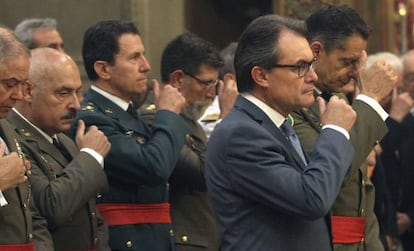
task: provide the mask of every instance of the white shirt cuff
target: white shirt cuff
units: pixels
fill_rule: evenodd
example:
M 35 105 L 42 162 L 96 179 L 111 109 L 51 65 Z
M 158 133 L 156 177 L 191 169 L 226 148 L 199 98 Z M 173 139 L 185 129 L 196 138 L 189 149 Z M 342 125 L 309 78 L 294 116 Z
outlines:
M 322 130 L 326 128 L 329 128 L 334 130 L 337 131 L 342 134 L 349 140 L 350 138 L 349 132 L 343 128 L 339 126 L 331 124 L 327 124 L 322 127 Z
M 8 203 L 1 190 L 0 191 L 0 207 L 2 207 L 8 205 Z
M 99 153 L 94 150 L 90 148 L 83 148 L 79 151 L 84 152 L 85 152 L 89 154 L 94 158 L 95 158 L 98 163 L 100 164 L 103 169 L 104 165 L 104 159 Z
M 368 96 L 363 94 L 359 94 L 355 99 L 360 100 L 367 104 L 377 112 L 378 114 L 382 119 L 384 122 L 388 117 L 389 116 L 388 114 L 376 100 Z

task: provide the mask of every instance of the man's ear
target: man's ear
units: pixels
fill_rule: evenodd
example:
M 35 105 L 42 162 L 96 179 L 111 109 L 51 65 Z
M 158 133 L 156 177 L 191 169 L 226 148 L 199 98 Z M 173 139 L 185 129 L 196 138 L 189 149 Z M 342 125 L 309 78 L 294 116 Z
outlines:
M 251 70 L 251 75 L 253 79 L 256 84 L 262 87 L 269 87 L 267 76 L 268 72 L 268 70 L 258 66 L 254 66 Z
M 32 83 L 28 82 L 26 83 L 22 86 L 23 98 L 26 102 L 32 102 Z
M 225 83 L 230 80 L 236 81 L 236 79 L 235 74 L 229 73 L 225 73 L 227 74 L 224 74 L 223 78 L 223 82 L 225 82 Z
M 108 78 L 109 80 L 111 76 L 109 70 L 109 66 L 108 62 L 99 60 L 94 63 L 94 69 L 96 73 L 99 77 L 99 78 L 107 80 Z
M 169 84 L 170 84 L 174 87 L 178 89 L 179 89 L 183 86 L 184 82 L 185 73 L 181 70 L 174 70 L 170 75 L 169 80 L 170 78 Z
M 323 44 L 319 41 L 313 41 L 310 45 L 311 49 L 313 53 L 314 58 L 318 58 L 321 53 L 325 51 Z

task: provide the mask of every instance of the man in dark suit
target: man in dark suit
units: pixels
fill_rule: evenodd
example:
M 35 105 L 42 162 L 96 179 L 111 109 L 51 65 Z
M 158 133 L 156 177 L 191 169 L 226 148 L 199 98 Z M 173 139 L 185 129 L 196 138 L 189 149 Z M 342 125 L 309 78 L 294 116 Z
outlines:
M 110 144 L 104 134 L 95 127 L 90 127 L 85 134 L 85 126 L 81 121 L 76 136 L 76 144 L 63 133 L 69 129 L 77 111 L 80 107 L 78 96 L 82 86 L 78 69 L 73 60 L 65 54 L 50 48 L 33 49 L 30 64 L 29 83 L 24 90 L 24 96 L 22 101 L 17 102 L 15 109 L 6 118 L 15 126 L 22 139 L 22 147 L 23 151 L 32 164 L 32 174 L 30 182 L 34 193 L 34 199 L 41 213 L 48 222 L 48 226 L 53 238 L 56 251 L 77 250 L 109 250 L 107 227 L 96 213 L 95 203 L 96 195 L 106 191 L 108 186 L 106 176 L 103 170 L 103 160 L 110 148 Z
M 313 84 L 317 78 L 312 66 L 314 62 L 312 52 L 305 37 L 306 33 L 303 22 L 274 15 L 260 17 L 253 21 L 242 34 L 234 59 L 238 89 L 240 93 L 232 110 L 216 127 L 209 140 L 206 159 L 206 178 L 209 195 L 218 220 L 222 241 L 222 250 L 279 250 L 294 251 L 305 250 L 309 251 L 332 250 L 329 222 L 326 216 L 338 192 L 354 153 L 350 142 L 348 133 L 355 120 L 355 112 L 343 100 L 333 97 L 327 105 L 319 97 L 319 104 L 324 111 L 323 116 L 324 127 L 311 159 L 306 159 L 295 135 L 287 120 L 288 114 L 299 107 L 311 105 L 314 101 Z
M 113 250 L 169 250 L 173 248 L 173 236 L 168 199 L 168 180 L 175 166 L 189 130 L 185 122 L 179 115 L 186 101 L 176 88 L 170 85 L 159 86 L 158 82 L 153 80 L 154 98 L 157 109 L 152 127 L 148 128 L 140 118 L 132 104 L 132 98 L 147 91 L 147 74 L 150 70 L 150 66 L 144 54 L 145 50 L 139 32 L 132 22 L 111 20 L 100 22 L 88 28 L 84 35 L 82 54 L 88 76 L 93 83 L 83 100 L 77 118 L 83 120 L 86 125 L 95 125 L 105 133 L 112 145 L 111 150 L 105 160 L 105 168 L 110 186 L 109 192 L 103 194 L 98 200 L 98 208 L 109 225 L 110 245 Z M 73 137 L 76 129 L 75 125 L 70 133 Z
M 46 251 L 53 250 L 53 244 L 47 228 L 46 222 L 37 212 L 32 199 L 31 190 L 28 182 L 28 178 L 30 171 L 30 163 L 24 157 L 14 127 L 4 119 L 17 101 L 22 99 L 23 95 L 23 87 L 27 81 L 29 68 L 30 51 L 22 44 L 12 32 L 6 28 L 0 26 L 0 137 L 0 239 L 0 249 L 6 251 L 23 250 L 32 251 L 36 249 L 38 251 Z
M 373 148 L 386 133 L 387 129 L 384 120 L 389 116 L 382 108 L 379 101 L 389 94 L 397 78 L 391 67 L 383 61 L 376 63 L 367 70 L 362 59 L 366 59 L 366 45 L 370 30 L 368 26 L 353 8 L 342 5 L 326 5 L 309 17 L 306 21 L 308 29 L 308 36 L 313 54 L 317 61 L 315 68 L 318 78 L 315 84 L 316 89 L 315 94 L 324 96 L 334 92 L 344 99 L 346 99 L 345 95 L 352 95 L 358 86 L 361 92 L 352 103 L 352 107 L 357 113 L 357 120 L 351 132 L 351 141 L 356 151 L 351 167 L 345 179 L 337 199 L 332 208 L 332 223 L 333 239 L 336 251 L 384 250 L 379 238 L 378 222 L 373 211 L 375 194 L 374 188 L 367 176 L 366 158 Z M 321 131 L 320 111 L 316 102 L 308 108 L 299 109 L 293 114 L 294 120 L 294 128 L 304 146 L 305 151 L 310 153 L 316 145 L 316 139 Z
M 218 231 L 207 192 L 204 176 L 204 163 L 207 140 L 206 135 L 197 121 L 204 111 L 211 103 L 216 94 L 216 88 L 219 83 L 218 78 L 219 70 L 223 63 L 216 48 L 211 43 L 192 33 L 184 33 L 171 40 L 163 51 L 161 59 L 161 74 L 163 84 L 170 84 L 180 90 L 186 101 L 186 105 L 181 115 L 191 130 L 191 134 L 186 137 L 186 143 L 182 150 L 174 170 L 169 180 L 170 188 L 170 197 L 172 224 L 174 231 L 176 250 L 202 250 L 219 251 Z M 154 110 L 144 108 L 141 114 L 143 119 L 151 125 L 155 114 Z

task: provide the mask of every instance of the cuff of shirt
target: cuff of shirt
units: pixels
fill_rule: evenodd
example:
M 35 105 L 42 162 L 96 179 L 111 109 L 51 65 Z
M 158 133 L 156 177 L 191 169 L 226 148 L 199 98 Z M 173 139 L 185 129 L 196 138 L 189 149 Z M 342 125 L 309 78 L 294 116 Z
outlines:
M 360 100 L 365 103 L 367 104 L 377 112 L 384 122 L 388 117 L 388 114 L 376 100 L 368 96 L 363 94 L 359 94 L 355 99 Z
M 90 148 L 83 148 L 79 151 L 84 152 L 85 152 L 89 154 L 96 159 L 96 160 L 102 167 L 103 169 L 104 165 L 104 159 L 99 153 L 94 150 Z
M 327 124 L 322 127 L 322 130 L 326 128 L 329 128 L 334 130 L 342 134 L 349 140 L 350 138 L 349 132 L 343 128 L 339 126 L 331 124 Z
M 0 191 L 0 207 L 2 207 L 8 205 L 8 203 L 1 190 Z

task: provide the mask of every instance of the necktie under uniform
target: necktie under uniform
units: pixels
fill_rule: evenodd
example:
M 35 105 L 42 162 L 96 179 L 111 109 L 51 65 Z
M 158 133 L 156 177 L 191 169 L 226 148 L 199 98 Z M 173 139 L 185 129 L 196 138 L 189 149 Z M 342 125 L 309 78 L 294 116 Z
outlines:
M 297 152 L 305 164 L 307 164 L 306 158 L 305 157 L 299 140 L 296 134 L 292 128 L 287 120 L 285 120 L 283 124 L 282 124 L 280 128 Z
M 129 104 L 129 105 L 126 111 L 132 116 L 137 119 L 138 118 L 138 114 L 136 109 L 135 108 L 132 104 Z
M 53 138 L 52 136 L 53 144 L 60 152 L 68 161 L 69 162 L 73 161 L 72 160 L 72 156 L 69 152 L 64 146 L 64 145 L 59 142 L 59 140 L 54 137 Z

